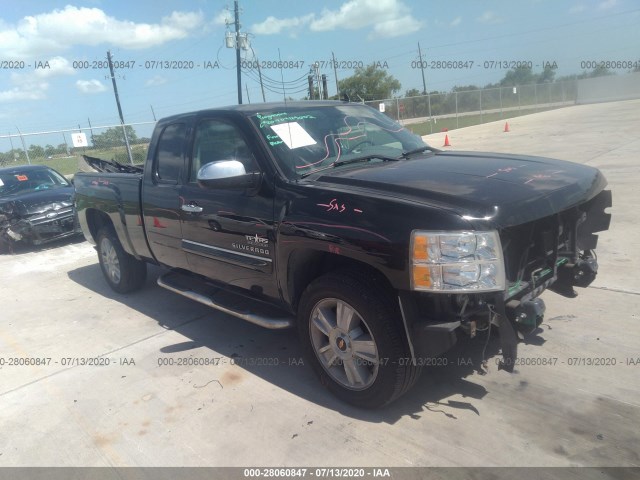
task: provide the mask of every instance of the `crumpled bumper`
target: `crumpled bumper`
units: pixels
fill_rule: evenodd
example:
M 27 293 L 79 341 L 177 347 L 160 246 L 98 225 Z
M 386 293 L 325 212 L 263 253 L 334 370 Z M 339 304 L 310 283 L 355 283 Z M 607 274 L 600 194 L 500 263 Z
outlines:
M 17 219 L 13 218 L 6 219 L 0 223 L 0 236 L 4 241 L 13 243 L 22 242 L 35 245 L 39 245 L 79 233 L 78 223 L 73 207 L 69 207 L 63 209 L 46 211 L 26 218 Z

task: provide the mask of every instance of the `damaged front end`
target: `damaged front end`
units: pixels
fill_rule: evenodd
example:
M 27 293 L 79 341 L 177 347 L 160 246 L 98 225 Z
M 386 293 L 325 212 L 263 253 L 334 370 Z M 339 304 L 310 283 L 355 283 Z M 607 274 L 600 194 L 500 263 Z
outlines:
M 18 200 L 0 203 L 0 244 L 4 250 L 13 251 L 14 246 L 19 243 L 33 245 L 40 245 L 76 234 L 79 230 L 72 199 L 31 205 L 26 205 Z
M 420 358 L 440 355 L 455 345 L 458 333 L 462 331 L 471 337 L 482 331 L 490 333 L 493 326 L 499 331 L 503 360 L 501 367 L 510 372 L 516 363 L 518 338 L 536 331 L 544 319 L 545 305 L 539 294 L 548 289 L 569 298 L 577 296 L 574 287 L 585 288 L 595 280 L 598 268 L 595 250 L 598 238 L 596 233 L 609 229 L 611 215 L 604 211 L 613 205 L 611 191 L 604 190 L 586 202 L 552 215 L 518 225 L 503 228 L 498 231 L 502 257 L 487 255 L 490 245 L 486 244 L 480 249 L 480 239 L 484 234 L 475 234 L 477 244 L 475 252 L 468 258 L 477 258 L 461 265 L 470 265 L 479 258 L 481 266 L 476 275 L 472 267 L 456 267 L 463 273 L 449 278 L 449 294 L 441 286 L 437 294 L 422 292 L 403 292 L 399 299 L 404 321 L 411 337 L 414 356 Z M 464 268 L 473 273 L 479 291 L 474 294 L 471 283 L 458 288 L 454 283 L 460 278 L 464 279 Z M 434 281 L 433 269 L 425 267 L 432 259 L 419 263 L 415 257 L 420 253 L 413 242 L 414 277 L 418 267 L 429 271 L 426 277 Z M 494 291 L 481 291 L 490 289 L 491 270 L 496 278 L 504 278 L 504 284 L 498 282 Z M 432 248 L 427 241 L 425 256 L 430 257 Z M 446 267 L 442 266 L 441 283 L 445 283 Z M 501 263 L 504 268 L 504 277 L 497 269 Z M 457 248 L 466 248 L 462 243 Z
M 40 165 L 20 165 L 0 169 L 0 249 L 11 251 L 16 244 L 39 245 L 79 233 L 74 206 L 74 187 L 65 177 L 48 166 Z
M 609 228 L 611 217 L 605 210 L 613 205 L 611 191 L 605 190 L 586 203 L 549 217 L 506 229 L 501 234 L 505 263 L 505 270 L 508 286 L 504 296 L 508 317 L 514 322 L 520 331 L 526 332 L 535 329 L 542 321 L 541 309 L 539 305 L 529 303 L 547 289 L 569 298 L 577 297 L 574 287 L 586 288 L 596 279 L 598 267 L 595 251 L 598 238 L 596 232 L 604 231 Z

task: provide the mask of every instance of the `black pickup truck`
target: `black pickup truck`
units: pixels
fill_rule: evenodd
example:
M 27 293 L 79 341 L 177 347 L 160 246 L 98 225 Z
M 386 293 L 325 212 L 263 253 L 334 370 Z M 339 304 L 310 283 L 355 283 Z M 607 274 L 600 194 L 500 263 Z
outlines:
M 76 206 L 85 238 L 96 245 L 105 279 L 116 292 L 127 293 L 143 286 L 147 262 L 169 267 L 157 281 L 160 286 L 266 328 L 297 327 L 304 351 L 323 384 L 341 399 L 362 407 L 379 407 L 399 397 L 415 383 L 423 366 L 452 347 L 459 335 L 491 334 L 492 325 L 500 334 L 503 368 L 512 370 L 519 337 L 538 328 L 546 308 L 539 296 L 546 288 L 569 298 L 577 296 L 574 287 L 587 287 L 597 275 L 595 232 L 609 229 L 611 196 L 600 170 L 569 162 L 528 156 L 436 150 L 386 116 L 364 105 L 339 102 L 293 102 L 236 106 L 171 116 L 156 123 L 144 169 L 115 165 L 97 173 L 80 173 L 75 176 Z

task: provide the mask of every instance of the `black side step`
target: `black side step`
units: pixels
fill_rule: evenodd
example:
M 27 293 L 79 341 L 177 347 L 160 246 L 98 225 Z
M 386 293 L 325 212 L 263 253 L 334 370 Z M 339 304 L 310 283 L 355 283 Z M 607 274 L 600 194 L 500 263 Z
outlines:
M 171 291 L 228 314 L 268 329 L 282 329 L 294 326 L 294 317 L 290 314 L 263 302 L 228 291 L 193 276 L 174 271 L 171 271 L 160 276 L 157 281 L 158 285 Z

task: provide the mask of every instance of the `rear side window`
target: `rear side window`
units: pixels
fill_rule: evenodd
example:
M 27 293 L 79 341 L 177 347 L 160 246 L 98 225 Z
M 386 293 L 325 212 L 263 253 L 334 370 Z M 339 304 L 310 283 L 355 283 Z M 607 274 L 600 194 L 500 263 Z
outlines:
M 167 126 L 163 131 L 159 139 L 155 162 L 156 168 L 155 174 L 157 179 L 164 183 L 177 183 L 180 179 L 184 165 L 184 156 L 186 125 L 182 123 Z

